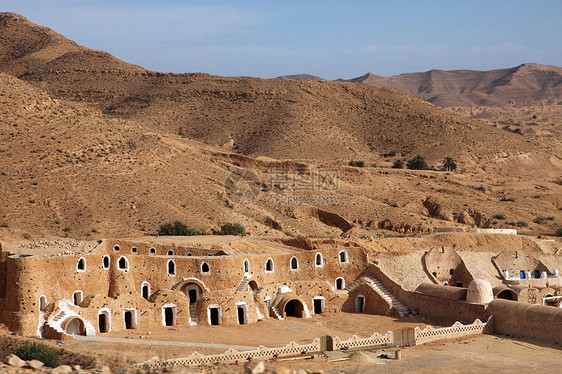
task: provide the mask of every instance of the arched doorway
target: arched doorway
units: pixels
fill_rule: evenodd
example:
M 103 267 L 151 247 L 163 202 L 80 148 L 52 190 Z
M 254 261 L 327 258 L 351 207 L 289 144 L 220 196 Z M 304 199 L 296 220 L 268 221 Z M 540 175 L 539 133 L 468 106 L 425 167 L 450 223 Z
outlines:
M 198 321 L 197 315 L 198 303 L 201 297 L 202 293 L 202 289 L 198 284 L 194 283 L 186 283 L 180 290 L 187 295 L 189 299 L 189 305 L 191 322 L 196 324 Z
M 109 318 L 110 318 L 109 312 L 108 310 L 104 310 L 99 312 L 98 317 L 98 330 L 100 333 L 104 333 L 109 332 L 110 328 Z
M 284 313 L 286 317 L 294 317 L 303 318 L 304 314 L 304 307 L 301 301 L 300 301 L 296 299 L 293 299 L 286 303 L 286 304 L 284 308 Z
M 511 300 L 516 301 L 518 300 L 517 294 L 515 291 L 508 289 L 504 289 L 506 290 L 503 290 L 497 294 L 496 298 L 501 299 Z
M 254 293 L 259 289 L 257 282 L 254 280 L 252 280 L 248 282 L 248 291 Z
M 80 335 L 85 336 L 86 334 L 85 326 L 83 321 L 79 318 L 75 317 L 68 321 L 65 327 L 65 332 L 70 335 Z

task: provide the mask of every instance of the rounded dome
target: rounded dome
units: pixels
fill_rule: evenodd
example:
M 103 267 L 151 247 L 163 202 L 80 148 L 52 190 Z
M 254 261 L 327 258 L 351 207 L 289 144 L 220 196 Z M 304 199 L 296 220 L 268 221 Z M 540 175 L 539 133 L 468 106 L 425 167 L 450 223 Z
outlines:
M 467 302 L 474 303 L 483 304 L 487 304 L 493 300 L 493 293 L 491 285 L 488 281 L 480 279 L 475 279 L 470 282 L 468 287 L 467 296 Z

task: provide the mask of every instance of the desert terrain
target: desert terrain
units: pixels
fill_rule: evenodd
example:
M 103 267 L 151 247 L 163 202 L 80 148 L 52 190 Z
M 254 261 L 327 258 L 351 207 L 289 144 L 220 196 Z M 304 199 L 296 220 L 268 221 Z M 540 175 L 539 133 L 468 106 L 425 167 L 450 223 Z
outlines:
M 187 244 L 202 248 L 223 249 L 238 254 L 288 253 L 310 249 L 355 246 L 363 249 L 383 267 L 389 268 L 406 288 L 414 289 L 428 277 L 418 265 L 425 250 L 439 244 L 465 251 L 465 259 L 484 274 L 483 259 L 504 250 L 518 249 L 537 255 L 560 255 L 561 239 L 555 235 L 562 222 L 561 68 L 534 64 L 488 72 L 461 71 L 406 74 L 395 77 L 366 76 L 332 82 L 304 74 L 269 79 L 215 76 L 204 73 L 178 74 L 152 71 L 120 60 L 106 52 L 92 50 L 14 13 L 0 13 L 0 238 L 6 251 L 18 254 L 52 255 L 64 249 L 75 254 L 87 253 L 102 238 L 133 238 L 140 243 Z M 102 337 L 84 337 L 67 343 L 69 351 L 100 356 L 117 370 L 133 370 L 133 365 L 157 355 L 164 358 L 187 356 L 194 351 L 207 354 L 223 352 L 229 347 L 282 346 L 293 340 L 301 344 L 326 333 L 347 338 L 361 330 L 361 336 L 407 326 L 448 325 L 454 322 L 412 316 L 398 319 L 386 316 L 333 313 L 303 321 L 295 318 L 224 327 L 201 326 L 110 332 Z M 402 361 L 376 358 L 374 352 L 366 353 L 373 361 L 358 363 L 346 361 L 327 363 L 324 358 L 268 363 L 268 369 L 320 369 L 328 373 L 403 372 L 511 372 L 549 370 L 559 365 L 560 346 L 518 341 L 514 337 L 483 335 L 404 349 Z M 178 220 L 203 234 L 215 234 L 224 223 L 241 223 L 251 238 L 207 235 L 185 238 L 156 237 L 160 225 Z M 439 227 L 514 228 L 524 235 L 492 236 L 434 233 Z M 407 160 L 421 154 L 430 166 L 425 171 L 391 167 L 396 161 Z M 243 372 L 243 366 L 216 366 L 196 369 L 192 372 Z M 442 163 L 445 157 L 455 158 L 456 170 L 444 171 Z
M 108 54 L 82 47 L 51 30 L 12 13 L 4 13 L 0 18 L 2 52 L 0 58 L 0 126 L 2 168 L 0 214 L 3 235 L 54 235 L 78 238 L 154 234 L 162 223 L 178 219 L 203 232 L 230 221 L 243 224 L 251 235 L 293 236 L 310 235 L 327 237 L 402 234 L 433 231 L 434 227 L 457 225 L 518 228 L 532 234 L 552 234 L 562 223 L 561 141 L 553 137 L 530 138 L 492 127 L 392 89 L 347 82 L 272 80 L 244 77 L 229 78 L 200 74 L 171 74 L 154 72 L 120 61 Z M 420 154 L 439 171 L 443 157 L 452 156 L 459 164 L 456 172 L 404 170 L 389 167 L 398 159 L 407 159 Z M 250 201 L 239 198 L 244 192 L 225 189 L 225 181 L 232 176 L 252 192 Z M 319 172 L 337 183 L 313 184 Z M 365 168 L 348 166 L 349 161 L 364 161 Z

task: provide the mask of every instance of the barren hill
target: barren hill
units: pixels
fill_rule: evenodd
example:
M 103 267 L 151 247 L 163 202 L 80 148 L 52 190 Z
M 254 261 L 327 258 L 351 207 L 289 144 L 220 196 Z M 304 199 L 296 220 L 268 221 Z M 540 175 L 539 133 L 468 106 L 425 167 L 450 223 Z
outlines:
M 294 75 L 288 75 L 280 76 L 273 79 L 280 80 L 309 80 L 324 81 L 324 79 L 320 77 L 314 75 L 306 74 L 298 74 Z
M 2 13 L 0 83 L 0 187 L 3 192 L 0 205 L 0 235 L 21 232 L 78 236 L 139 235 L 142 231 L 154 233 L 160 223 L 178 219 L 202 230 L 227 222 L 241 222 L 253 234 L 281 236 L 288 235 L 351 236 L 370 235 L 391 230 L 406 233 L 431 231 L 433 227 L 463 224 L 500 227 L 510 221 L 527 220 L 532 231 L 551 232 L 562 222 L 561 146 L 553 139 L 538 142 L 484 125 L 395 90 L 351 83 L 265 80 L 254 78 L 228 78 L 199 74 L 171 74 L 152 72 L 116 59 L 109 54 L 81 47 L 16 15 Z M 453 155 L 458 160 L 460 173 L 397 170 L 388 168 L 395 159 L 423 153 L 436 166 L 444 156 Z M 325 170 L 335 173 L 338 182 L 333 190 L 303 191 L 312 182 L 306 177 Z M 256 194 L 250 201 L 242 201 L 224 182 L 231 175 L 255 175 L 242 184 Z M 272 172 L 285 170 L 289 178 L 286 184 L 272 178 Z M 365 169 L 346 166 L 349 160 L 366 160 Z M 499 201 L 502 197 L 515 198 L 518 204 Z M 498 212 L 505 213 L 506 221 L 492 218 Z M 545 217 L 538 224 L 530 223 L 537 216 Z M 396 156 L 381 155 L 395 149 Z
M 528 63 L 512 68 L 487 71 L 455 70 L 451 71 L 433 70 L 426 72 L 401 74 L 397 76 L 385 77 L 375 75 L 371 73 L 346 81 L 363 83 L 393 88 L 470 117 L 487 120 L 497 127 L 512 131 L 517 130 L 528 135 L 562 135 L 562 67 Z
M 459 70 L 447 71 L 435 70 L 419 73 L 410 73 L 387 77 L 378 76 L 371 73 L 348 81 L 353 82 L 359 82 L 394 88 L 398 90 L 424 99 L 442 107 L 475 106 L 503 106 L 512 105 L 525 106 L 543 104 L 562 104 L 562 67 L 528 63 L 512 68 L 487 71 Z

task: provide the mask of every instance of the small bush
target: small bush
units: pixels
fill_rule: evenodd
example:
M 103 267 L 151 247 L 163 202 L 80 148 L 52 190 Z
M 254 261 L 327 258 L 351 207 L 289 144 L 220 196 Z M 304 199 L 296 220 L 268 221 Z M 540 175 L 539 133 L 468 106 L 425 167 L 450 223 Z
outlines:
M 558 228 L 555 233 L 556 233 L 557 236 L 562 237 L 562 227 L 558 227 Z
M 498 213 L 494 215 L 493 218 L 497 219 L 501 219 L 501 220 L 505 219 L 505 215 L 502 213 Z
M 425 170 L 429 169 L 429 168 L 423 156 L 419 155 L 416 155 L 415 157 L 409 160 L 408 161 L 406 165 L 408 169 L 417 170 Z
M 484 186 L 480 186 L 480 187 L 475 188 L 476 190 L 484 193 L 486 192 L 486 190 Z
M 541 216 L 534 218 L 532 221 L 537 224 L 541 224 L 545 222 L 546 220 L 546 218 L 544 217 L 539 217 Z
M 397 161 L 396 159 L 392 165 L 392 168 L 402 169 L 404 166 L 404 161 L 402 159 L 398 159 Z
M 516 223 L 518 227 L 527 227 L 529 226 L 527 222 L 525 221 L 517 221 L 517 223 Z
M 61 221 L 58 217 L 57 219 L 55 219 L 54 223 L 58 225 L 59 223 L 60 225 Z
M 395 157 L 397 153 L 395 150 L 392 150 L 387 153 L 382 156 L 386 157 Z
M 189 236 L 200 235 L 199 231 L 190 228 L 182 222 L 178 221 L 173 221 L 175 222 L 162 224 L 159 228 L 158 233 L 159 235 L 182 236 Z
M 31 239 L 31 234 L 29 233 L 25 233 L 21 236 L 25 239 Z
M 9 226 L 6 222 L 2 222 L 1 224 L 0 222 L 0 227 L 4 228 L 8 228 Z
M 498 201 L 505 202 L 513 202 L 516 200 L 513 198 L 507 197 L 503 197 Z
M 349 161 L 348 164 L 349 166 L 358 167 L 364 167 L 365 164 L 364 161 Z
M 233 224 L 231 223 L 227 223 L 221 226 L 221 228 L 220 235 L 234 235 L 236 236 L 245 234 L 245 227 L 242 225 L 238 223 Z
M 35 359 L 43 362 L 45 366 L 51 367 L 55 367 L 59 366 L 59 358 L 56 353 L 56 350 L 44 344 L 35 342 L 27 342 L 17 349 L 14 353 L 23 360 L 29 361 Z

